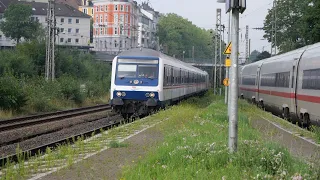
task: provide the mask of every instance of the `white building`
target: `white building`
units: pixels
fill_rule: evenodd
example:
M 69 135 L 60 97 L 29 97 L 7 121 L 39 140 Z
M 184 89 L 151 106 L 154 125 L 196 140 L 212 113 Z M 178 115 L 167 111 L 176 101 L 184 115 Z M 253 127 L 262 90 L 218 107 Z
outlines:
M 139 27 L 138 42 L 139 46 L 148 48 L 157 49 L 158 45 L 158 39 L 156 35 L 157 30 L 157 26 L 159 19 L 159 12 L 155 11 L 154 9 L 150 7 L 148 3 L 143 3 L 140 7 Z
M 88 47 L 90 42 L 90 16 L 85 14 L 78 10 L 68 5 L 62 4 L 56 4 L 55 7 L 56 22 L 56 26 L 60 31 L 56 38 L 56 44 L 58 45 L 75 46 L 84 47 L 84 46 Z M 0 2 L 2 5 L 0 8 L 0 17 L 3 17 L 3 13 L 10 3 L 19 3 L 28 4 L 32 6 L 33 15 L 32 15 L 31 19 L 37 21 L 42 24 L 44 29 L 46 28 L 47 24 L 46 20 L 47 16 L 47 9 L 48 3 L 32 2 L 24 2 L 17 0 L 0 0 Z M 11 47 L 16 45 L 14 41 L 9 38 L 5 37 L 0 30 L 0 47 Z

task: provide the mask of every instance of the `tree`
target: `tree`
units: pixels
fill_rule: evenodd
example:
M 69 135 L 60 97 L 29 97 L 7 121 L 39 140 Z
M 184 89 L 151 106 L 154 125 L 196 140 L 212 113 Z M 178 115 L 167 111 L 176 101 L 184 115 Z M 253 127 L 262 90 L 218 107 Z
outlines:
M 259 51 L 255 50 L 250 54 L 249 60 L 250 64 L 251 62 L 255 62 L 257 57 L 260 53 Z
M 271 54 L 269 52 L 265 51 L 264 51 L 258 55 L 255 61 L 259 61 L 264 59 L 272 57 L 271 56 Z
M 20 42 L 21 38 L 28 40 L 37 38 L 41 29 L 40 24 L 39 22 L 31 20 L 32 10 L 31 6 L 23 4 L 11 4 L 5 11 L 4 15 L 5 21 L 1 22 L 0 27 L 1 31 L 3 32 L 5 36 L 15 40 L 17 44 Z
M 209 31 L 200 28 L 190 22 L 182 17 L 172 13 L 161 16 L 159 21 L 157 34 L 160 40 L 160 44 L 168 50 L 167 54 L 171 56 L 175 55 L 178 58 L 182 58 L 183 54 L 183 51 L 185 51 L 184 58 L 192 58 L 192 53 L 193 45 L 195 50 L 194 55 L 195 58 L 204 59 L 209 59 L 213 57 L 213 53 L 212 36 Z
M 319 15 L 320 11 L 320 0 L 277 0 L 277 4 L 275 8 L 270 9 L 265 19 L 264 26 L 265 35 L 263 36 L 271 42 L 272 27 L 274 21 L 273 10 L 276 9 L 277 29 L 276 27 L 277 37 L 277 46 L 280 50 L 280 53 L 284 53 L 304 46 L 320 42 L 320 19 Z M 273 42 L 272 46 L 275 47 L 275 43 Z

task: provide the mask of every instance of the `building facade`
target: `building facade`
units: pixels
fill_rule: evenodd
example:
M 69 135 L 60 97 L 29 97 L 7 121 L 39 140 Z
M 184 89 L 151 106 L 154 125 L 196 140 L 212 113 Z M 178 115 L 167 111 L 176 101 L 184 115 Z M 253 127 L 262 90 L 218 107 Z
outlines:
M 93 26 L 93 43 L 95 51 L 102 51 L 107 52 L 111 54 L 117 54 L 120 52 L 133 47 L 137 47 L 138 32 L 137 31 L 139 8 L 136 1 L 129 0 L 97 0 L 93 2 L 94 9 Z
M 142 47 L 156 49 L 158 49 L 158 39 L 156 34 L 157 32 L 157 26 L 159 19 L 159 12 L 156 11 L 152 8 L 151 8 L 149 4 L 143 2 L 140 6 L 139 24 L 138 45 Z
M 91 17 L 66 4 L 56 4 L 55 7 L 56 22 L 56 26 L 59 30 L 56 37 L 56 43 L 57 45 L 89 47 L 90 39 L 90 19 Z M 31 19 L 37 21 L 42 25 L 43 29 L 46 29 L 47 25 L 46 18 L 47 20 L 47 9 L 48 5 L 47 3 L 18 1 L 12 0 L 6 0 L 8 1 L 1 0 L 2 3 L 7 2 L 6 7 L 8 7 L 10 3 L 19 3 L 31 5 L 33 14 Z M 16 45 L 14 41 L 9 38 L 4 36 L 2 32 L 0 32 L 0 47 L 11 47 Z M 3 14 L 5 9 L 0 9 L 0 17 L 2 17 L 1 14 Z
M 81 5 L 80 7 L 79 5 L 79 11 L 81 11 L 86 14 L 92 17 L 93 19 L 94 15 L 94 9 L 92 0 L 82 0 Z

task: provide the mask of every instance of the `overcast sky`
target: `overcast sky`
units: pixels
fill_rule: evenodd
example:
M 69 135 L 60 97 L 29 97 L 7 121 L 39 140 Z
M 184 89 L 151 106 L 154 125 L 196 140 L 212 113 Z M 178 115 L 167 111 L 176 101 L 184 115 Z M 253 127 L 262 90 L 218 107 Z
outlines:
M 217 2 L 217 0 L 149 0 L 152 7 L 157 11 L 164 13 L 170 13 L 172 12 L 184 17 L 191 21 L 196 25 L 200 27 L 208 29 L 210 28 L 214 28 L 216 23 L 216 9 L 221 7 L 222 11 L 222 24 L 228 25 L 228 16 L 225 12 L 225 5 Z M 244 14 L 240 14 L 240 26 L 241 30 L 240 35 L 240 51 L 242 56 L 245 51 L 245 29 L 246 25 L 249 25 L 249 37 L 251 40 L 251 51 L 255 50 L 262 51 L 262 49 L 266 50 L 270 52 L 271 45 L 265 40 L 263 40 L 264 31 L 254 30 L 251 28 L 263 27 L 263 23 L 268 11 L 272 6 L 273 0 L 247 0 L 247 9 Z M 147 0 L 137 0 L 138 4 Z M 228 35 L 225 35 L 226 40 Z

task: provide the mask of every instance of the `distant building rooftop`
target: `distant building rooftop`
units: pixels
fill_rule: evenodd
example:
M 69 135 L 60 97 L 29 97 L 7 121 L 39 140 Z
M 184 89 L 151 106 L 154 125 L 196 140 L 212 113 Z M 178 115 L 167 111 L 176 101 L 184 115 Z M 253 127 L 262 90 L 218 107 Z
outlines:
M 46 16 L 47 14 L 47 9 L 48 5 L 47 3 L 35 2 L 28 2 L 16 0 L 0 0 L 0 13 L 4 13 L 4 12 L 8 7 L 11 4 L 18 4 L 16 3 L 26 4 L 31 6 L 33 11 L 33 15 L 42 15 Z M 73 17 L 90 18 L 92 17 L 88 15 L 83 13 L 77 9 L 67 4 L 60 3 L 56 3 L 55 8 L 55 14 L 56 16 Z

